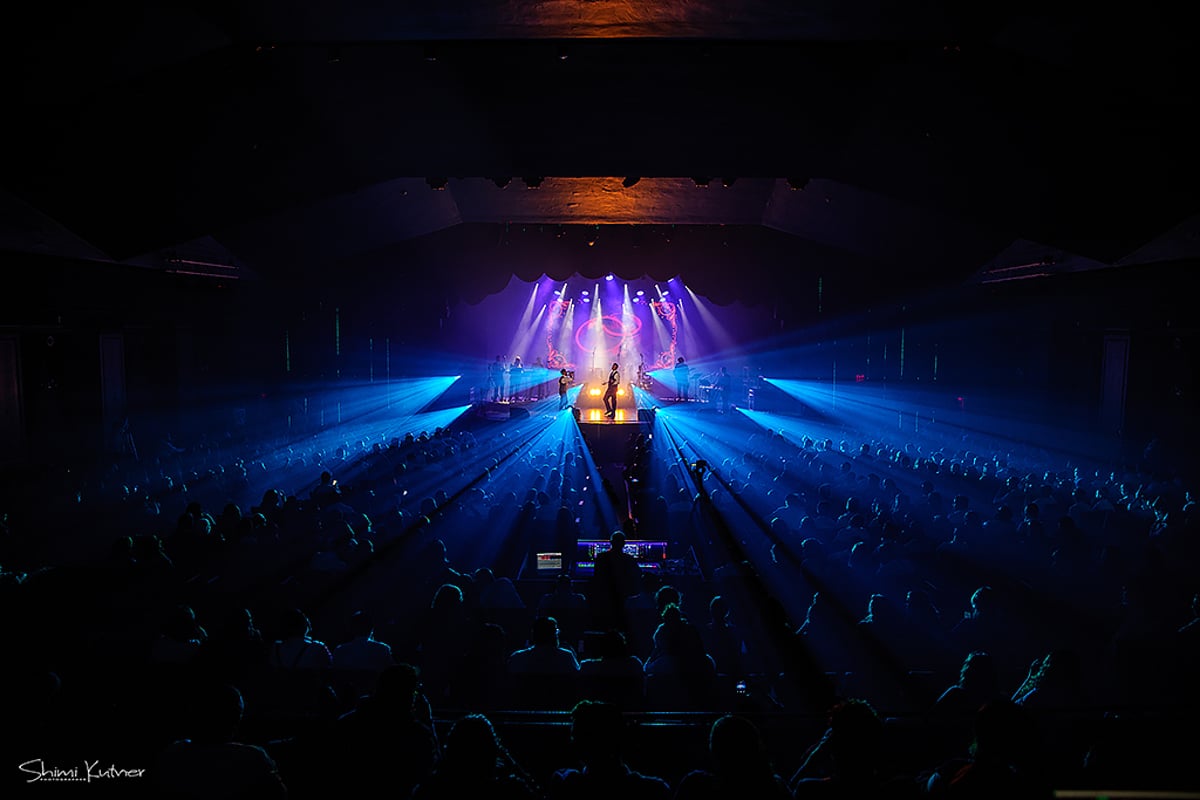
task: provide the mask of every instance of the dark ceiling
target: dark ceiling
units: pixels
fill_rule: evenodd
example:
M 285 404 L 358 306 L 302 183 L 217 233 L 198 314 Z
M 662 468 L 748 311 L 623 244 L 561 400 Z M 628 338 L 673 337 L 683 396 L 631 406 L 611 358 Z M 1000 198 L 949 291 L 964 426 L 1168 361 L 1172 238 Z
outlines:
M 296 2 L 40 5 L 15 23 L 5 59 L 8 142 L 0 187 L 0 249 L 163 268 L 274 276 L 334 268 L 402 271 L 430 237 L 458 254 L 450 261 L 529 271 L 528 259 L 490 259 L 489 249 L 535 235 L 551 243 L 544 270 L 633 268 L 638 240 L 695 242 L 666 263 L 672 271 L 730 247 L 747 277 L 775 276 L 814 263 L 886 283 L 978 281 L 981 275 L 1091 269 L 1125 263 L 1141 251 L 1161 260 L 1197 255 L 1195 236 L 1170 238 L 1197 213 L 1196 54 L 1182 12 L 1148 3 L 1056 9 L 1030 3 L 772 2 L 577 0 L 395 4 L 301 0 Z M 601 234 L 586 258 L 562 258 Z

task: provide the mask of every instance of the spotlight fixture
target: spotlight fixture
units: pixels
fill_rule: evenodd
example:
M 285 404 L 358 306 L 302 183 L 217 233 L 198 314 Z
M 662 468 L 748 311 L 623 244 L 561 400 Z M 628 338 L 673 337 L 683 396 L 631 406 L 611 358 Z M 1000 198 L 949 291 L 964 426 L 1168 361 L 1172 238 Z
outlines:
M 711 177 L 694 177 L 693 180 L 695 184 L 698 188 L 707 188 L 712 179 Z
M 622 182 L 622 185 L 626 188 L 631 188 L 638 183 L 642 179 L 639 177 L 625 177 Z
M 501 189 L 505 188 L 511 181 L 511 177 L 497 177 L 491 179 L 497 187 Z
M 444 190 L 448 182 L 448 178 L 444 177 L 430 177 L 426 179 L 427 186 L 436 191 Z
M 605 280 L 607 281 L 611 281 L 614 279 L 614 275 L 610 273 L 605 276 Z
M 726 188 L 732 187 L 737 179 L 732 177 L 722 178 L 722 185 Z
M 543 177 L 524 177 L 522 180 L 528 189 L 535 189 L 539 187 L 544 179 Z
M 636 293 L 637 296 L 644 296 L 645 293 L 644 290 L 638 290 Z
M 809 178 L 792 177 L 787 179 L 788 184 L 792 190 L 803 190 L 809 182 Z

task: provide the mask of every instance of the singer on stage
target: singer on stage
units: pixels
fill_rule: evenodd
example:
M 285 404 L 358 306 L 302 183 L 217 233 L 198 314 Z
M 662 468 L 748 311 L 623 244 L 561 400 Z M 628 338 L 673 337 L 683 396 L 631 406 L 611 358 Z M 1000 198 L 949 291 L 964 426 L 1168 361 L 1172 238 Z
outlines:
M 603 398 L 606 411 L 605 415 L 611 419 L 615 419 L 617 407 L 617 394 L 620 382 L 619 364 L 615 361 L 611 367 L 610 373 L 607 380 L 607 388 Z

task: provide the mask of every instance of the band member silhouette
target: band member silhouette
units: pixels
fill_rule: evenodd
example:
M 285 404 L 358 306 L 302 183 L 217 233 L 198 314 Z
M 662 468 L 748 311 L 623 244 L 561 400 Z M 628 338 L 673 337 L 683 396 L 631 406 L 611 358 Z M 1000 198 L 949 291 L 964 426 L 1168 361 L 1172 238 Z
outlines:
M 683 356 L 679 356 L 673 371 L 676 383 L 676 401 L 687 401 L 689 391 L 690 369 Z
M 572 374 L 564 368 L 560 370 L 560 374 L 558 381 L 559 410 L 565 410 L 568 406 L 568 390 L 572 382 Z
M 613 361 L 607 381 L 607 388 L 603 398 L 607 417 L 615 419 L 617 407 L 617 394 L 620 381 L 619 364 Z

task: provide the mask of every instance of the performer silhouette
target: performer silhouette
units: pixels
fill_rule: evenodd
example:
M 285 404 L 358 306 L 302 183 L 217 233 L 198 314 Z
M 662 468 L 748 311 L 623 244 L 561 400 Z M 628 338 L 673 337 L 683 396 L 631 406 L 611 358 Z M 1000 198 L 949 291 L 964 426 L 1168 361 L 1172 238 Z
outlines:
M 676 383 L 676 401 L 687 401 L 689 391 L 690 369 L 683 356 L 679 356 L 673 371 Z
M 568 390 L 572 381 L 571 374 L 564 368 L 560 370 L 560 374 L 558 381 L 559 410 L 565 410 L 568 406 Z
M 620 382 L 619 364 L 613 361 L 607 381 L 607 388 L 603 399 L 606 410 L 606 416 L 611 419 L 615 419 L 617 407 L 617 394 Z

